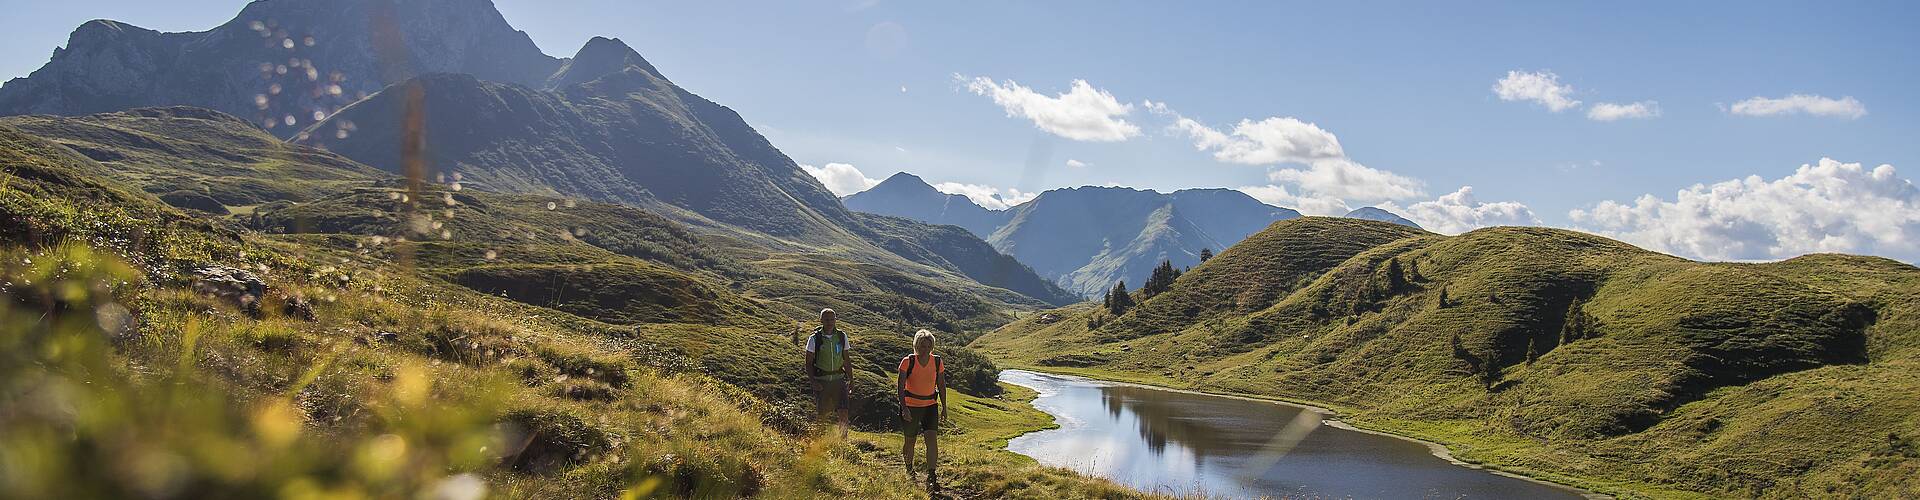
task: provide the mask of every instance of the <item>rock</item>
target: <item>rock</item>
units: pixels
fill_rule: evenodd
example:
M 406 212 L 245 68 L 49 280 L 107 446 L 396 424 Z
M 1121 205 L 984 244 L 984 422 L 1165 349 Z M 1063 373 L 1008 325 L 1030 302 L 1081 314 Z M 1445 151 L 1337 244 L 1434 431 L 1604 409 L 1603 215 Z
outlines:
M 252 317 L 258 319 L 261 315 L 259 302 L 268 290 L 268 285 L 260 278 L 250 271 L 226 266 L 210 266 L 193 271 L 194 281 L 193 286 L 196 291 L 229 300 Z
M 282 309 L 282 314 L 286 316 L 300 318 L 306 321 L 315 321 L 317 318 L 312 304 L 303 297 L 298 295 L 291 295 L 284 298 Z
M 392 342 L 397 341 L 399 337 L 397 333 L 391 332 L 379 332 L 378 335 L 379 339 L 384 342 Z

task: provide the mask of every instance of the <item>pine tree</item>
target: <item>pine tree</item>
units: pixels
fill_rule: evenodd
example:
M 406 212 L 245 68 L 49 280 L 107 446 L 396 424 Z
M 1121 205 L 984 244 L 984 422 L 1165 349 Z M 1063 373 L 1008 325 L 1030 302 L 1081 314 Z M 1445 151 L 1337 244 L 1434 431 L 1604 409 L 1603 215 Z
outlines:
M 1402 266 L 1397 258 L 1389 260 L 1386 271 L 1388 283 L 1388 290 L 1389 294 L 1396 294 L 1405 290 L 1408 283 Z
M 1443 309 L 1450 307 L 1448 295 L 1446 287 L 1443 285 L 1439 291 L 1438 302 L 1438 308 Z
M 1582 308 L 1584 302 L 1580 300 L 1575 300 L 1570 303 L 1560 336 L 1560 344 L 1563 345 L 1589 337 L 1592 333 L 1591 318 L 1585 314 Z
M 1124 282 L 1120 281 L 1109 293 L 1111 299 L 1108 306 L 1109 311 L 1116 316 L 1122 315 L 1135 304 Z
M 1174 268 L 1170 260 L 1165 260 L 1154 269 L 1142 289 L 1143 297 L 1150 298 L 1162 292 L 1169 290 L 1181 272 Z
M 1200 252 L 1199 257 L 1201 262 L 1203 263 L 1211 259 L 1214 254 L 1210 248 L 1203 248 Z

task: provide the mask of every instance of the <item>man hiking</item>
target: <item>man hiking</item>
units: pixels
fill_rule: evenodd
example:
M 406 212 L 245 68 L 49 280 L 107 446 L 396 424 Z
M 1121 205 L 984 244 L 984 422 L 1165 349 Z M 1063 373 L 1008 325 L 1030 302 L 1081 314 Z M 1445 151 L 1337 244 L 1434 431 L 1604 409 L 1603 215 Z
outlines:
M 819 418 L 828 418 L 830 412 L 837 412 L 839 430 L 842 440 L 848 436 L 849 412 L 847 405 L 850 396 L 851 364 L 847 362 L 849 344 L 846 336 L 836 328 L 835 313 L 832 309 L 823 309 L 820 314 L 820 324 L 807 339 L 805 347 L 805 370 L 811 381 L 815 394 Z
M 936 469 L 938 461 L 937 433 L 940 422 L 946 418 L 946 374 L 940 357 L 932 354 L 935 338 L 933 332 L 923 329 L 916 333 L 913 343 L 914 353 L 904 358 L 899 364 L 897 389 L 903 402 L 904 462 L 910 479 L 913 475 L 915 436 L 924 435 L 927 449 L 927 480 L 930 486 L 937 486 Z

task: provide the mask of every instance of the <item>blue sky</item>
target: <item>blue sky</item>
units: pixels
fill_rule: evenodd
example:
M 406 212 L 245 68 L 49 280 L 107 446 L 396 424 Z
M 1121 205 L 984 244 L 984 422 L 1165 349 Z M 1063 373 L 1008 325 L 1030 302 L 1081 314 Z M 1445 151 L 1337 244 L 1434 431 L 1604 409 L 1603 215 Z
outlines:
M 1533 223 L 1590 229 L 1658 249 L 1705 258 L 1766 259 L 1824 250 L 1866 252 L 1920 261 L 1920 200 L 1910 181 L 1920 169 L 1920 29 L 1920 4 L 1908 2 L 1533 2 L 1485 3 L 1285 2 L 1170 3 L 1081 1 L 958 3 L 879 1 L 779 2 L 675 2 L 495 0 L 507 18 L 553 55 L 567 56 L 593 35 L 621 37 L 682 86 L 735 109 L 801 164 L 847 164 L 872 180 L 908 170 L 932 181 L 1030 193 L 1057 187 L 1105 183 L 1163 190 L 1191 187 L 1244 187 L 1277 204 L 1315 208 L 1383 204 L 1450 233 L 1490 224 Z M 0 51 L 0 75 L 21 76 L 38 66 L 75 25 L 100 16 L 169 31 L 206 29 L 230 18 L 243 3 L 114 1 L 53 3 L 8 1 L 10 39 Z M 994 90 L 1018 97 L 1011 110 L 1072 115 L 1086 106 L 1049 100 L 1071 90 L 1076 80 L 1087 81 L 1086 98 L 1110 97 L 1126 112 L 1075 121 L 1017 116 L 991 98 Z M 1552 74 L 1562 94 L 1532 86 L 1533 100 L 1504 100 L 1495 86 L 1512 71 L 1525 83 Z M 1642 104 L 1651 116 L 1601 121 L 1589 117 L 1600 103 Z M 1337 137 L 1338 155 L 1280 155 L 1304 139 Z M 1121 122 L 1138 131 L 1115 140 L 1084 140 Z M 1264 135 L 1233 136 L 1242 119 L 1257 122 L 1246 132 Z M 1225 136 L 1203 151 L 1204 130 Z M 1849 212 L 1894 212 L 1865 221 Z

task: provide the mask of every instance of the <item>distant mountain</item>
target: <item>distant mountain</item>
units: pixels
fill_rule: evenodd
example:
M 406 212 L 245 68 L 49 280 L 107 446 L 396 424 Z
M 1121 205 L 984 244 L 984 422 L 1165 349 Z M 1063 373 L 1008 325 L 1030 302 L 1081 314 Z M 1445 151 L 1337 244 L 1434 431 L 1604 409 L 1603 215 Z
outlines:
M 1347 218 L 1353 218 L 1371 220 L 1393 223 L 1416 228 L 1420 228 L 1420 226 L 1412 221 L 1388 211 L 1374 207 L 1364 207 L 1353 210 L 1344 216 Z
M 73 31 L 65 48 L 55 48 L 50 62 L 26 77 L 13 79 L 0 88 L 0 115 L 37 114 L 80 115 L 151 106 L 186 105 L 214 109 L 248 119 L 288 138 L 315 120 L 314 113 L 329 114 L 361 96 L 418 75 L 448 72 L 470 74 L 484 80 L 542 86 L 567 62 L 543 54 L 525 33 L 514 30 L 488 0 L 417 0 L 398 2 L 379 0 L 263 0 L 250 3 L 234 19 L 204 32 L 163 33 L 109 20 L 92 20 Z
M 867 190 L 846 197 L 842 200 L 849 209 L 869 213 L 907 218 L 927 223 L 959 226 L 984 239 L 989 237 L 1012 216 L 1008 212 L 991 210 L 981 207 L 965 196 L 940 192 L 917 176 L 902 171 Z
M 1008 211 L 1009 220 L 995 231 L 989 242 L 1069 290 L 1089 297 L 1101 293 L 1122 279 L 1137 287 L 1162 260 L 1170 260 L 1178 267 L 1197 266 L 1201 249 L 1221 250 L 1277 221 L 1300 217 L 1297 211 L 1265 205 L 1239 191 L 1224 189 L 1181 190 L 1170 194 L 1125 188 L 1083 187 L 1048 191 Z
M 987 238 L 989 243 L 1071 292 L 1083 296 L 1098 295 L 1122 280 L 1138 287 L 1158 264 L 1169 259 L 1180 268 L 1198 264 L 1201 249 L 1221 250 L 1277 221 L 1301 216 L 1294 210 L 1265 205 L 1241 192 L 1227 189 L 1191 189 L 1168 194 L 1126 188 L 1086 187 L 1048 191 L 1025 203 L 1003 211 L 987 210 L 961 195 L 941 193 L 917 176 L 901 172 L 868 190 L 849 196 L 843 200 L 853 210 L 908 218 L 928 223 L 956 225 Z

